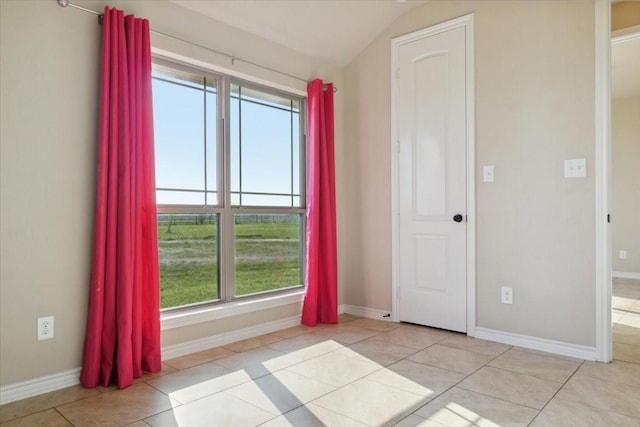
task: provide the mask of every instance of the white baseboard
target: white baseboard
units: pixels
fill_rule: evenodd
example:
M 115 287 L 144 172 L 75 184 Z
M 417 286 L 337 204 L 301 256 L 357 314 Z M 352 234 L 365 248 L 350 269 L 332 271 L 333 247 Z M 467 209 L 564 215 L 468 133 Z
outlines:
M 596 361 L 596 348 L 574 344 L 512 333 L 480 327 L 476 327 L 475 332 L 475 338 L 482 339 L 525 348 L 586 360 Z
M 340 310 L 344 313 L 356 316 L 364 317 L 374 319 L 387 321 L 391 321 L 391 314 L 389 311 L 385 311 L 381 310 L 358 306 L 344 304 L 340 306 Z
M 617 278 L 640 279 L 640 273 L 632 272 L 630 272 L 612 271 L 612 276 L 616 278 Z
M 22 382 L 4 386 L 0 386 L 0 405 L 49 392 L 79 384 L 80 368 L 76 368 L 68 371 L 50 375 Z
M 188 354 L 220 346 L 298 325 L 300 324 L 300 315 L 278 320 L 204 338 L 164 347 L 162 349 L 162 359 L 166 360 Z M 81 368 L 71 370 L 5 386 L 0 386 L 0 405 L 68 387 L 79 384 L 79 379 Z

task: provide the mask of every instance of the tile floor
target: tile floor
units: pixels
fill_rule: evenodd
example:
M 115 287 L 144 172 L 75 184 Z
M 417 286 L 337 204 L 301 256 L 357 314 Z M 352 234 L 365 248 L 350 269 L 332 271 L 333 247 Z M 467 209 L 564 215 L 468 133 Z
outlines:
M 615 278 L 613 281 L 612 312 L 613 354 L 615 359 L 640 364 L 640 280 Z
M 640 283 L 617 278 L 614 284 L 615 360 L 610 364 L 601 364 L 536 352 L 472 338 L 444 331 L 404 324 L 396 324 L 344 315 L 338 325 L 324 325 L 314 328 L 300 326 L 167 361 L 161 373 L 144 377 L 128 388 L 120 391 L 113 388 L 87 390 L 77 386 L 0 406 L 0 426 L 232 426 L 418 426 L 640 426 Z

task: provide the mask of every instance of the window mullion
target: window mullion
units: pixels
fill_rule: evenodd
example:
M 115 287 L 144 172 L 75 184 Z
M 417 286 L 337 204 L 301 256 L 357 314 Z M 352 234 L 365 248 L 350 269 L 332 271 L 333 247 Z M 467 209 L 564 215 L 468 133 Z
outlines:
M 204 170 L 204 203 L 206 207 L 208 204 L 208 190 L 207 167 L 207 107 L 207 77 L 205 76 L 203 80 L 203 152 L 204 160 L 203 164 Z
M 220 255 L 220 262 L 223 267 L 221 272 L 220 285 L 220 292 L 224 296 L 224 300 L 231 300 L 234 296 L 234 284 L 235 280 L 234 275 L 235 243 L 234 234 L 234 217 L 231 206 L 231 124 L 229 119 L 231 106 L 230 97 L 230 83 L 228 77 L 222 78 L 222 96 L 220 96 L 220 119 L 222 124 L 221 143 L 222 153 L 220 157 L 223 163 L 221 168 L 224 175 L 223 186 L 221 189 L 224 202 L 222 220 L 222 225 Z

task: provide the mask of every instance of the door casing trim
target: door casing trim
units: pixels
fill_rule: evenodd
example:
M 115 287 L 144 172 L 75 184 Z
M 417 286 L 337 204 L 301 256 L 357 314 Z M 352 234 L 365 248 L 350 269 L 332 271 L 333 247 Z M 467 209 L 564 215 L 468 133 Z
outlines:
M 391 228 L 392 232 L 392 320 L 396 322 L 400 321 L 399 292 L 399 194 L 398 188 L 399 182 L 398 175 L 399 147 L 397 122 L 398 70 L 398 49 L 404 44 L 461 27 L 465 28 L 466 84 L 466 178 L 467 230 L 466 248 L 467 256 L 466 266 L 467 270 L 466 281 L 467 292 L 466 323 L 468 336 L 475 336 L 476 318 L 476 264 L 475 260 L 476 232 L 475 201 L 475 130 L 474 45 L 474 14 L 470 14 L 391 39 L 391 164 L 392 204 Z
M 610 225 L 607 221 L 607 216 L 610 212 L 611 158 L 611 30 L 610 22 L 611 10 L 610 0 L 595 0 L 595 7 L 595 169 L 595 313 L 595 340 L 596 360 L 607 363 L 612 360 L 611 305 L 612 277 L 611 279 L 612 247 Z

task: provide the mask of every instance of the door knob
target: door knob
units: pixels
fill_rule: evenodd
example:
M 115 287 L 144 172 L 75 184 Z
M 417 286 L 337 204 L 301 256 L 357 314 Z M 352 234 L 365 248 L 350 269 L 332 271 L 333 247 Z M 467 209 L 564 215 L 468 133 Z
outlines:
M 453 216 L 453 221 L 457 222 L 459 222 L 457 223 L 462 222 L 463 218 L 464 217 L 460 214 L 457 214 Z

